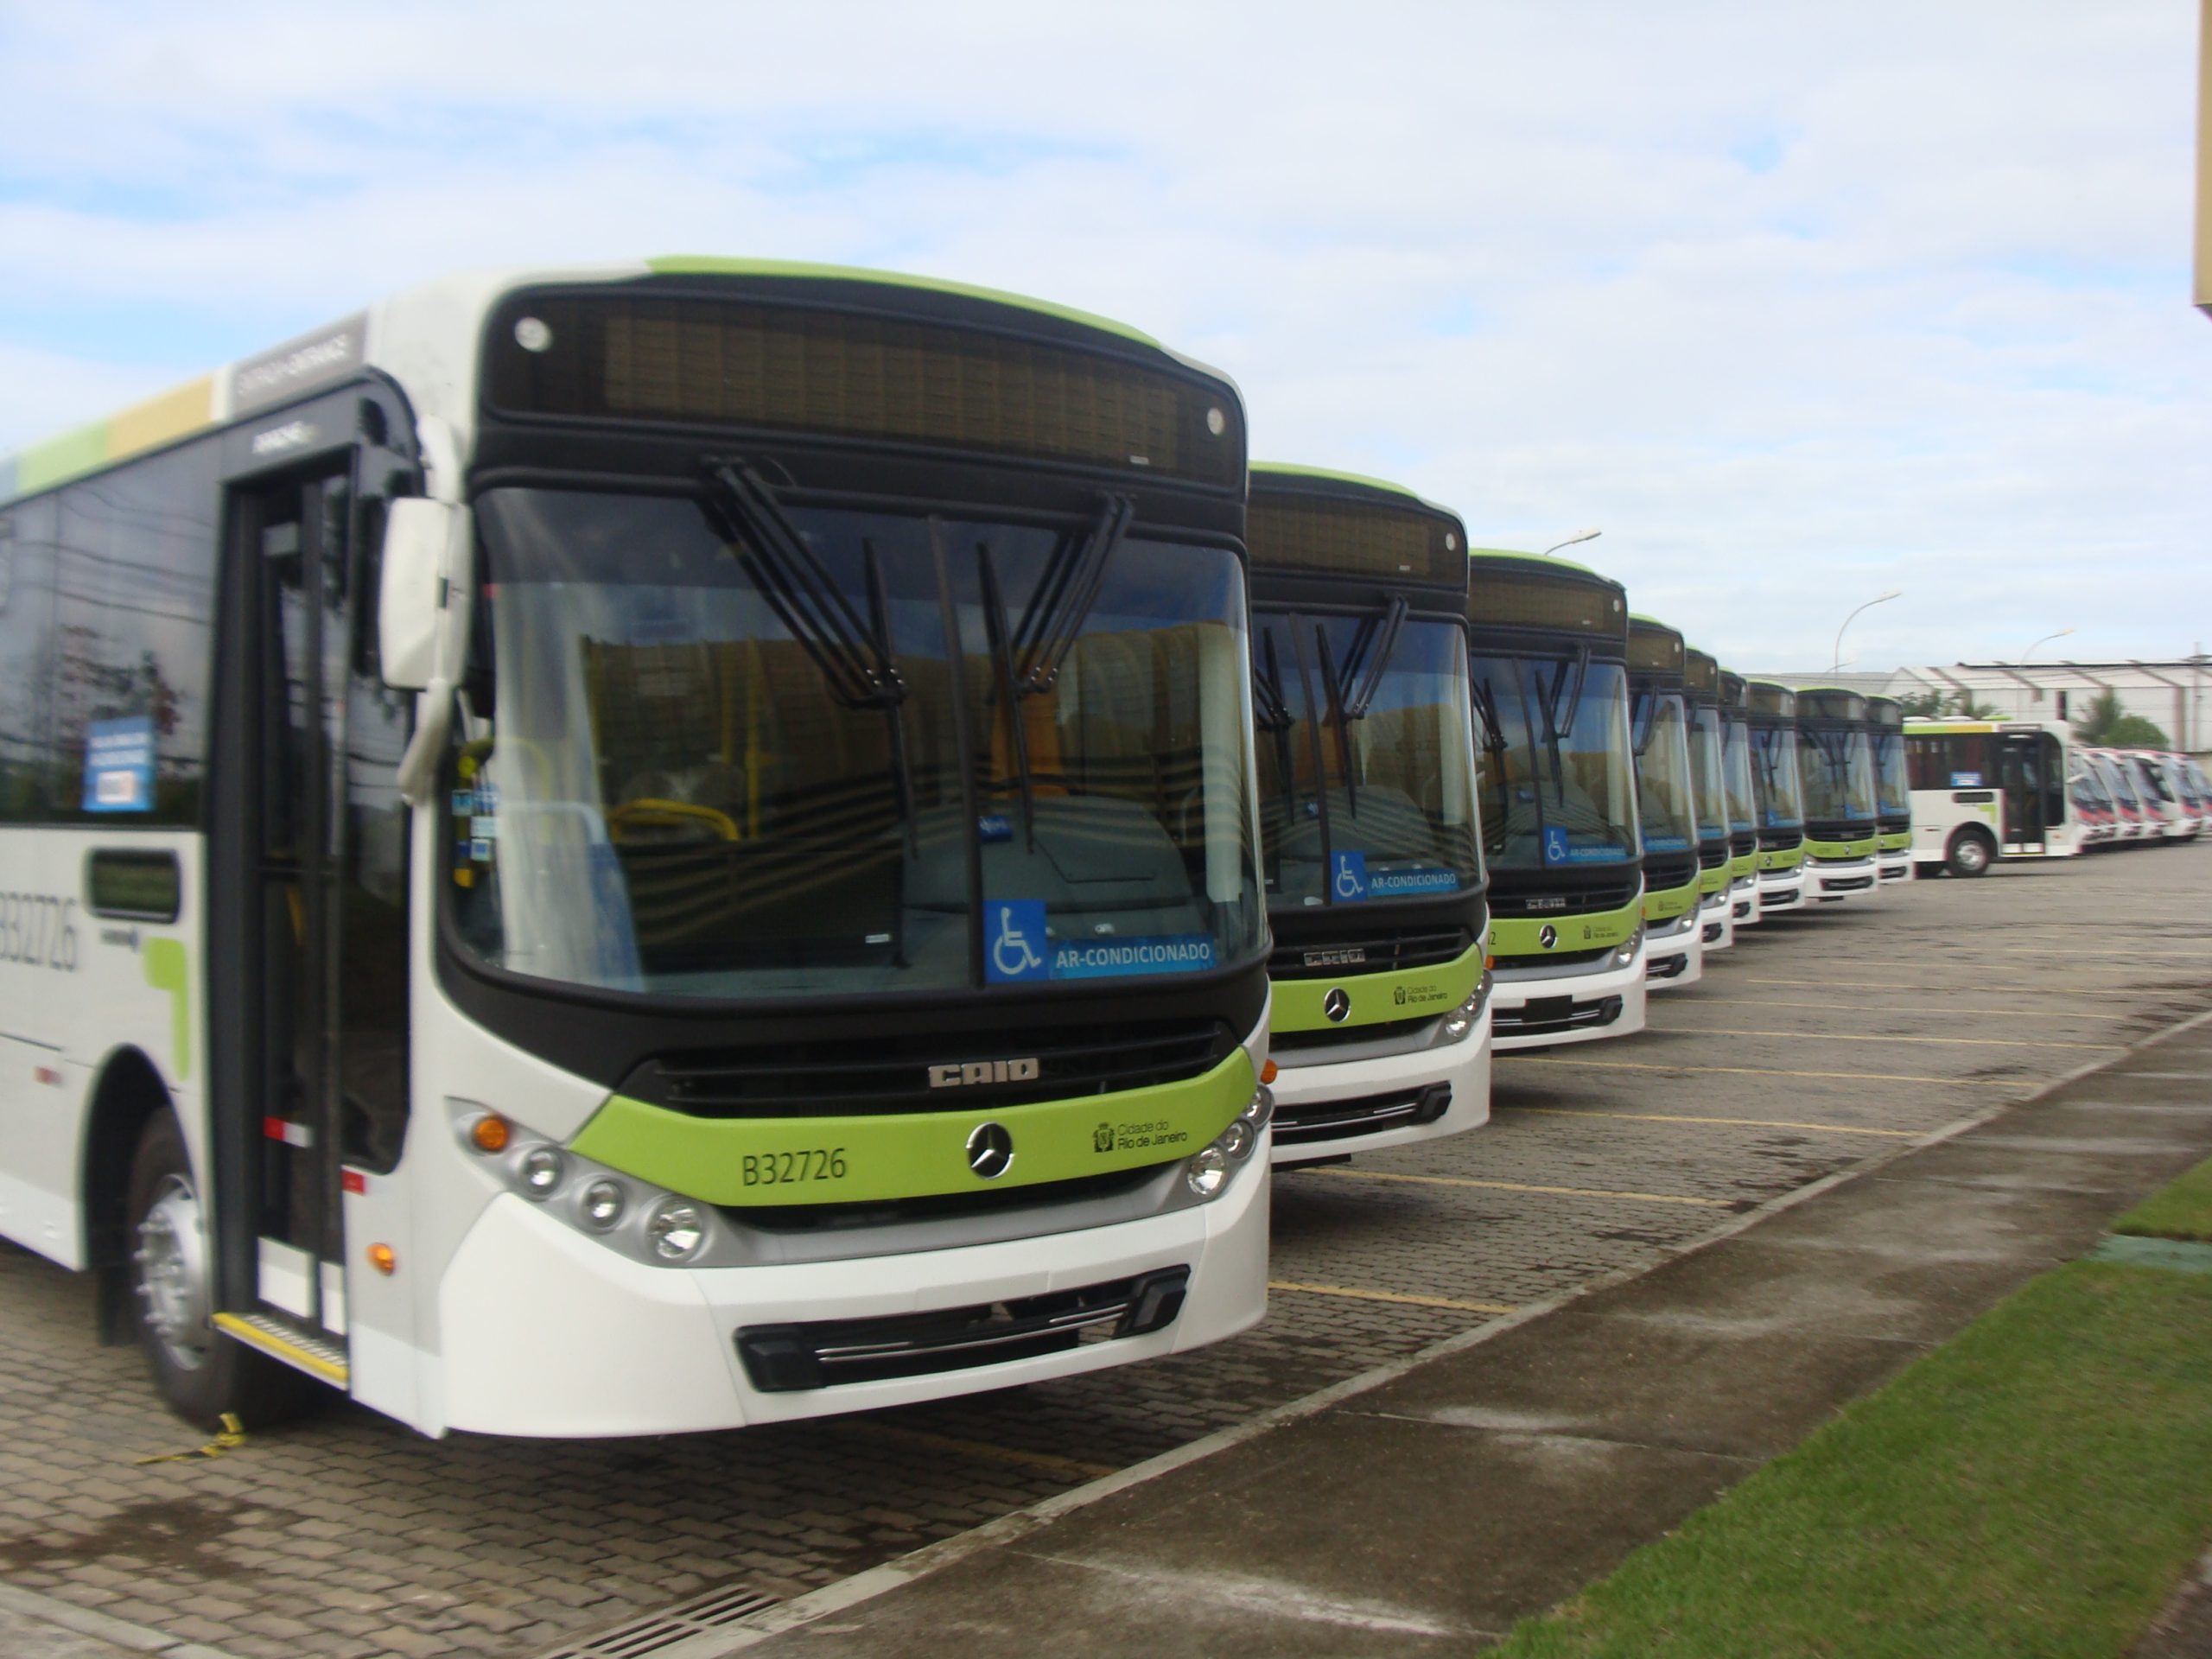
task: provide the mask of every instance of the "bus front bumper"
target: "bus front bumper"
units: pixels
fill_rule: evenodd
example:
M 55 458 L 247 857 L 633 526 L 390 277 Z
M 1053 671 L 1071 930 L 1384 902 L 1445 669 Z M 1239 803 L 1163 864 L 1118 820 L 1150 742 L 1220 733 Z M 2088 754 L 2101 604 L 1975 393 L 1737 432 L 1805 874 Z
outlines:
M 1878 861 L 1880 880 L 1885 885 L 1910 878 L 1912 860 L 1910 849 L 1900 849 L 1878 854 Z
M 1499 958 L 1491 1000 L 1494 1018 L 1492 1047 L 1497 1052 L 1630 1035 L 1644 1028 L 1646 1010 L 1644 944 L 1639 940 L 1630 962 L 1625 966 L 1612 966 L 1612 954 L 1586 969 L 1557 973 L 1516 969 L 1511 959 Z
M 1646 981 L 1651 989 L 1678 988 L 1695 983 L 1701 978 L 1703 953 L 1702 933 L 1703 910 L 1698 906 L 1671 921 L 1648 928 L 1645 939 Z
M 1806 897 L 1824 904 L 1852 900 L 1862 901 L 1879 892 L 1882 879 L 1877 855 L 1847 860 L 1807 860 Z
M 1490 1000 L 1485 1000 L 1465 1037 L 1446 1046 L 1358 1059 L 1340 1059 L 1317 1050 L 1310 1061 L 1277 1049 L 1272 1159 L 1276 1168 L 1437 1138 L 1486 1123 L 1490 1117 L 1492 1015 Z
M 647 1266 L 581 1234 L 511 1192 L 492 1200 L 456 1250 L 438 1288 L 443 1421 L 449 1427 L 512 1435 L 595 1437 L 702 1431 L 876 1408 L 1056 1378 L 1197 1348 L 1250 1328 L 1266 1310 L 1269 1148 L 1262 1143 L 1214 1201 L 1140 1220 L 1005 1242 L 809 1263 L 691 1269 Z M 869 1345 L 931 1341 L 926 1315 L 993 1307 L 1010 1319 L 1049 1320 L 1084 1291 L 1101 1306 L 1126 1292 L 1128 1314 L 1050 1352 L 1051 1336 L 1014 1344 L 1029 1357 L 993 1360 L 940 1344 L 943 1370 L 815 1387 L 757 1386 L 762 1340 Z M 823 1332 L 827 1322 L 883 1321 L 857 1332 Z
M 1757 925 L 1762 918 L 1758 878 L 1755 875 L 1732 878 L 1730 895 L 1732 927 L 1737 930 Z
M 1778 914 L 1793 913 L 1806 907 L 1807 867 L 1803 863 L 1787 870 L 1760 872 L 1757 877 L 1759 899 L 1759 914 L 1764 918 Z
M 1702 897 L 1700 912 L 1701 931 L 1700 948 L 1704 957 L 1732 947 L 1735 941 L 1735 897 L 1732 891 L 1724 889 Z

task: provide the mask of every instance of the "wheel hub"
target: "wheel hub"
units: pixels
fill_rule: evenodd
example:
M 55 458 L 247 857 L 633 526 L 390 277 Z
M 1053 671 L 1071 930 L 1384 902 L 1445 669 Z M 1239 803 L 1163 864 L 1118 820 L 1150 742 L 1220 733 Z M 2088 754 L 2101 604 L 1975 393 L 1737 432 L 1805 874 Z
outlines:
M 204 1361 L 213 1339 L 207 1246 L 200 1205 L 188 1180 L 173 1173 L 166 1177 L 137 1229 L 138 1244 L 132 1255 L 137 1270 L 137 1288 L 146 1326 L 180 1367 L 196 1370 Z

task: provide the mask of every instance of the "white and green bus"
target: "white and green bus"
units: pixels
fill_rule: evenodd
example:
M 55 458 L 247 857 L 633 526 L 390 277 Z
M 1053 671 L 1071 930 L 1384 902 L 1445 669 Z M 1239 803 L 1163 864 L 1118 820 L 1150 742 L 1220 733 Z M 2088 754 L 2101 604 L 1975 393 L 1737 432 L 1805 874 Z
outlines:
M 1687 986 L 1701 979 L 1703 955 L 1701 911 L 1703 890 L 1699 811 L 1689 744 L 1690 714 L 1686 695 L 1687 646 L 1681 632 L 1646 616 L 1630 615 L 1628 658 L 1644 886 L 1643 912 L 1647 982 L 1655 987 Z
M 1478 841 L 1464 606 L 1469 570 L 1465 530 L 1456 515 L 1383 481 L 1314 469 L 1262 464 L 1252 468 L 1247 537 L 1251 567 L 1253 681 L 1263 880 L 1272 927 L 1273 1160 L 1279 1166 L 1431 1138 L 1484 1123 L 1489 1117 L 1491 1030 L 1484 873 Z
M 1478 758 L 1484 855 L 1491 880 L 1493 1044 L 1500 1051 L 1624 1035 L 1643 1028 L 1646 1007 L 1642 861 L 1627 687 L 1628 611 L 1622 585 L 1567 560 L 1480 549 L 1472 555 L 1467 602 L 1471 683 L 1482 741 Z
M 1762 918 L 1758 876 L 1759 862 L 1758 842 L 1759 804 L 1754 779 L 1747 680 L 1725 669 L 1719 672 L 1720 707 L 1724 732 L 1724 778 L 1730 824 L 1732 924 L 1738 930 L 1758 924 Z
M 1849 902 L 1861 904 L 1878 897 L 1880 892 L 1878 811 L 1873 750 L 1874 730 L 1863 695 L 1840 687 L 1800 687 L 1796 693 L 1796 725 L 1799 771 L 1805 817 L 1806 896 L 1818 906 Z
M 1876 696 L 1866 698 L 1868 718 L 1872 732 L 1877 799 L 1878 866 L 1880 880 L 1886 884 L 1909 880 L 1912 873 L 1911 802 L 1904 744 L 1903 705 L 1896 699 Z
M 1267 1245 L 1267 939 L 1250 753 L 1243 410 L 1233 385 L 1126 327 L 1034 302 L 872 272 L 683 259 L 453 279 L 397 298 L 10 461 L 0 476 L 0 849 L 9 924 L 0 977 L 0 1233 L 98 1278 L 106 1331 L 143 1339 L 162 1393 L 185 1415 L 266 1420 L 325 1383 L 420 1429 L 565 1437 L 713 1429 L 996 1388 L 1189 1349 L 1250 1326 L 1264 1311 Z
M 1685 652 L 1685 692 L 1689 715 L 1688 737 L 1700 868 L 1700 945 L 1706 955 L 1731 948 L 1734 942 L 1730 811 L 1725 766 L 1726 728 L 1720 708 L 1720 671 L 1714 657 L 1692 646 Z
M 1904 727 L 1912 809 L 1914 863 L 1929 874 L 1940 868 L 1961 878 L 1982 876 L 1995 860 L 2077 856 L 2086 846 L 2086 823 L 2069 787 L 2075 752 L 2069 728 L 2061 721 L 1909 719 Z
M 1798 760 L 1796 694 L 1789 688 L 1773 681 L 1747 680 L 1746 701 L 1755 803 L 1758 813 L 1758 880 L 1761 918 L 1803 909 L 1807 881 L 1804 806 Z

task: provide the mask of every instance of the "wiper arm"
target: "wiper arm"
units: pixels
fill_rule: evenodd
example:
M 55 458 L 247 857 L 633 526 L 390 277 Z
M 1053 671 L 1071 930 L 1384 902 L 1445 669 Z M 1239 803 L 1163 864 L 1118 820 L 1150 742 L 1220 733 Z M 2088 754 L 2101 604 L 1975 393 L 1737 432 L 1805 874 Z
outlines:
M 1354 721 L 1364 719 L 1381 685 L 1410 607 L 1402 597 L 1394 597 L 1382 620 L 1365 661 L 1365 672 L 1346 712 L 1346 717 Z M 1357 671 L 1359 665 L 1356 661 L 1346 663 L 1347 677 Z
M 1134 516 L 1135 504 L 1129 498 L 1109 494 L 1101 498 L 1100 512 L 1081 544 L 1070 553 L 1066 543 L 1054 556 L 1016 632 L 1012 646 L 1020 660 L 1016 679 L 1024 696 L 1050 690 L 1099 594 L 1110 556 L 1124 536 Z
M 1632 752 L 1639 760 L 1644 756 L 1656 728 L 1656 717 L 1658 698 L 1656 693 L 1648 692 L 1639 696 L 1637 701 L 1632 734 Z
M 708 474 L 717 487 L 702 505 L 752 574 L 769 607 L 823 674 L 833 698 L 849 709 L 879 709 L 885 715 L 890 770 L 911 855 L 918 855 L 915 805 L 901 709 L 909 690 L 897 668 L 891 641 L 887 594 L 880 557 L 871 540 L 861 543 L 870 617 L 863 624 L 783 510 L 767 483 L 740 459 L 709 461 Z
M 1503 730 L 1503 725 L 1491 679 L 1486 676 L 1480 682 L 1470 683 L 1474 701 L 1484 727 L 1484 746 L 1488 752 L 1499 755 L 1508 753 L 1510 745 Z
M 1283 693 L 1275 634 L 1271 628 L 1261 636 L 1267 664 L 1263 672 L 1255 668 L 1254 677 L 1258 724 L 1274 737 L 1281 791 L 1286 808 L 1286 832 L 1296 822 L 1297 794 L 1294 775 L 1294 751 L 1291 734 L 1294 722 Z
M 995 567 L 988 545 L 979 541 L 976 550 L 987 639 L 993 659 L 995 687 L 995 698 L 1007 721 L 1025 823 L 1026 845 L 1030 852 L 1035 851 L 1035 823 L 1033 777 L 1021 700 L 1016 689 L 1006 613 Z
M 1357 812 L 1356 785 L 1343 684 L 1336 667 L 1325 625 L 1316 623 L 1314 630 L 1319 662 L 1331 712 L 1334 715 L 1340 768 L 1343 776 L 1349 816 L 1356 819 Z
M 739 558 L 751 569 L 773 612 L 829 679 L 832 695 L 849 708 L 895 708 L 908 694 L 888 648 L 888 637 L 865 626 L 778 503 L 769 486 L 742 460 L 709 461 L 708 475 L 719 487 L 709 500 L 709 513 L 725 518 L 726 538 L 739 544 Z
M 1530 676 L 1541 702 L 1546 746 L 1555 798 L 1564 807 L 1565 795 L 1561 744 L 1566 733 L 1562 731 L 1560 712 L 1568 664 L 1562 659 L 1548 688 L 1541 672 L 1533 672 Z M 1573 705 L 1569 702 L 1567 729 L 1571 731 Z

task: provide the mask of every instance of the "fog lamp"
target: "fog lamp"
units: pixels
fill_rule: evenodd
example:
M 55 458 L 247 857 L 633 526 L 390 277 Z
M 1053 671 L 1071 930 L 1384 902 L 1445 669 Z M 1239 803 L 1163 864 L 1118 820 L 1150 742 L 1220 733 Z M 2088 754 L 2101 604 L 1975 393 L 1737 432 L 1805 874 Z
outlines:
M 565 1173 L 565 1161 L 557 1148 L 542 1145 L 530 1148 L 519 1160 L 518 1173 L 525 1195 L 541 1200 L 549 1196 L 559 1186 Z

